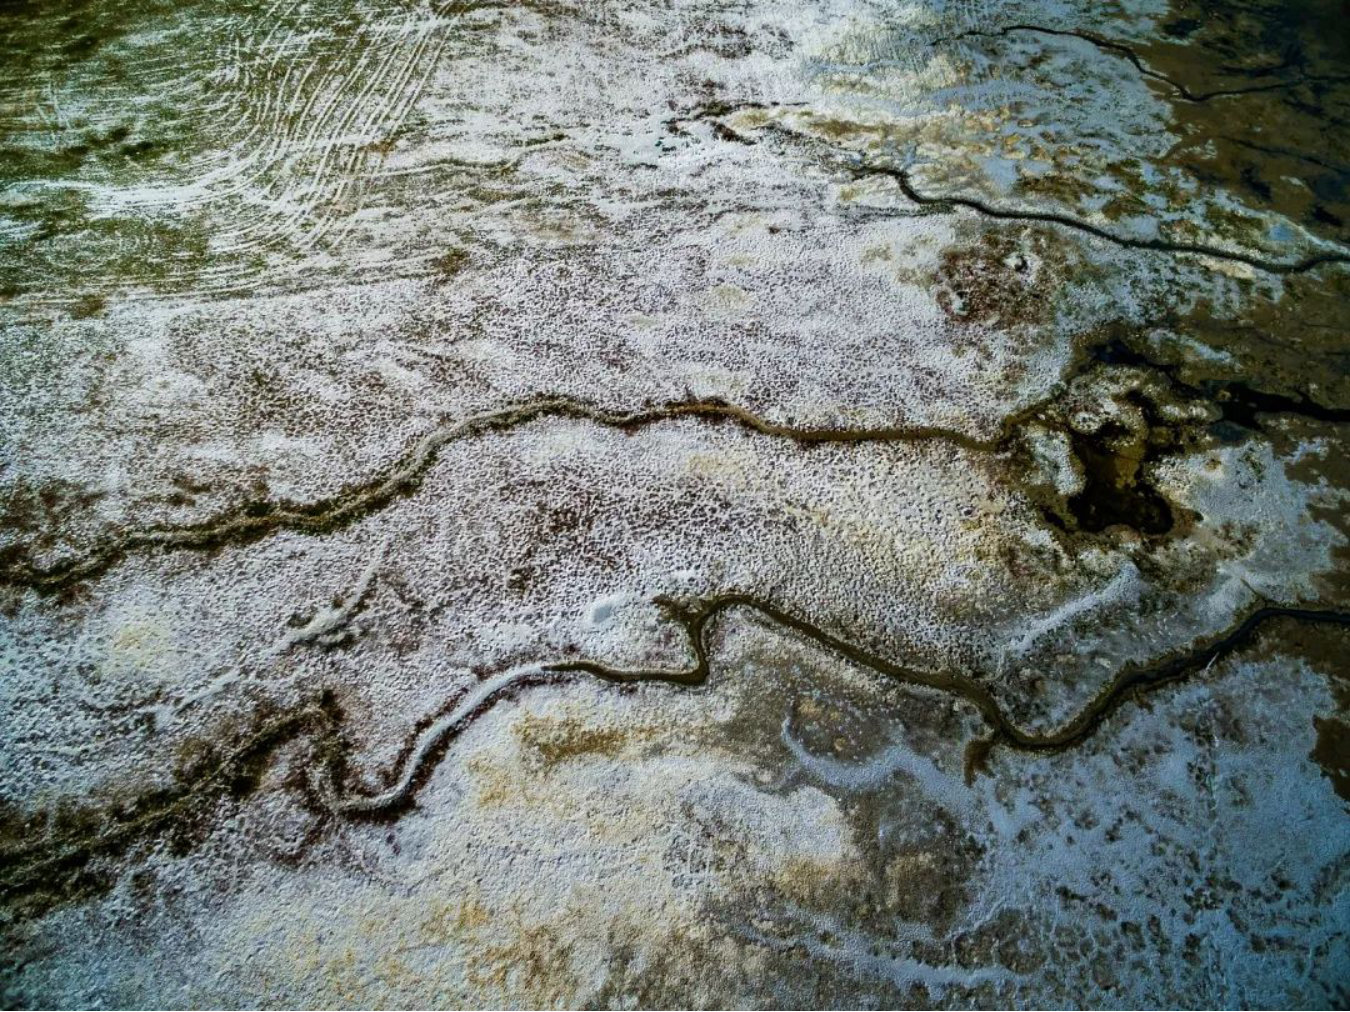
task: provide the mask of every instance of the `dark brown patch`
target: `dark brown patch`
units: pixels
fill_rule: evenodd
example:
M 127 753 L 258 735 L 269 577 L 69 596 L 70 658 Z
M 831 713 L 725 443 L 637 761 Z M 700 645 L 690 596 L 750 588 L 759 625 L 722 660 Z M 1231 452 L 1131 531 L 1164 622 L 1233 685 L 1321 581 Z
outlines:
M 990 229 L 983 232 L 975 245 L 949 247 L 943 254 L 934 282 L 936 301 L 950 321 L 963 325 L 977 324 L 1011 329 L 1020 324 L 1045 323 L 1053 311 L 1053 302 L 1046 291 L 1043 275 L 1056 276 L 1064 269 L 1066 258 L 1060 243 L 1040 229 Z
M 1313 722 L 1318 737 L 1309 757 L 1320 766 L 1324 775 L 1331 780 L 1334 789 L 1341 798 L 1350 801 L 1350 723 L 1337 717 L 1321 718 L 1315 717 Z

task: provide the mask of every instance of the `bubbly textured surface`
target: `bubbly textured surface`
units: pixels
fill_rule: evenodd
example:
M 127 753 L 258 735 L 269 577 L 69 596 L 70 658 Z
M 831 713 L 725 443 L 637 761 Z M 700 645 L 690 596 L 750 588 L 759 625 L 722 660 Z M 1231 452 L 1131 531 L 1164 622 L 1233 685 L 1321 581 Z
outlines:
M 680 1007 L 1334 1006 L 1350 1002 L 1350 522 L 1350 164 L 1350 56 L 1338 3 L 997 0 L 596 0 L 287 0 L 258 4 L 19 2 L 0 6 L 0 728 L 0 990 L 9 1006 Z

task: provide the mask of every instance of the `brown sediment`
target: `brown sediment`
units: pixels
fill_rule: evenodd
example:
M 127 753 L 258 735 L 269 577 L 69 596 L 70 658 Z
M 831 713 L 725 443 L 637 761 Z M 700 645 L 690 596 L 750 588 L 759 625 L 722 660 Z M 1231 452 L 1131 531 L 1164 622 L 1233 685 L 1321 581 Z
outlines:
M 175 791 L 146 795 L 107 823 L 79 828 L 54 845 L 0 852 L 0 895 L 22 895 L 79 872 L 93 855 L 115 853 L 174 824 L 214 797 L 248 794 L 277 747 L 298 738 L 314 739 L 338 812 L 348 817 L 396 817 L 412 803 L 419 786 L 458 735 L 506 695 L 530 685 L 580 674 L 623 685 L 652 682 L 695 688 L 710 678 L 709 636 L 722 614 L 747 610 L 856 665 L 904 684 L 942 691 L 973 706 L 990 727 L 990 734 L 966 745 L 965 764 L 968 779 L 985 770 L 998 745 L 1026 752 L 1050 752 L 1080 746 L 1129 698 L 1202 672 L 1214 661 L 1244 648 L 1273 619 L 1339 629 L 1350 625 L 1350 612 L 1267 605 L 1256 609 L 1227 632 L 1152 665 L 1126 666 L 1069 721 L 1047 732 L 1029 731 L 1014 722 L 987 687 L 969 674 L 922 671 L 876 655 L 768 601 L 740 593 L 691 602 L 665 602 L 669 616 L 686 634 L 694 665 L 675 670 L 613 668 L 590 660 L 563 660 L 547 666 L 549 673 L 514 681 L 455 724 L 440 727 L 433 713 L 414 731 L 397 765 L 410 770 L 405 788 L 374 799 L 348 792 L 340 715 L 329 699 L 263 723 L 257 733 Z M 391 471 L 312 504 L 256 499 L 200 524 L 135 531 L 78 559 L 41 569 L 15 557 L 0 560 L 0 583 L 54 593 L 97 575 L 133 551 L 204 549 L 246 542 L 283 529 L 318 535 L 353 523 L 413 491 L 447 444 L 554 418 L 580 420 L 629 432 L 687 416 L 801 444 L 944 441 L 979 453 L 1005 450 L 1020 426 L 1046 408 L 1044 402 L 1008 418 L 997 437 L 979 439 L 942 427 L 815 428 L 778 424 L 718 400 L 685 401 L 630 413 L 608 411 L 582 402 L 554 398 L 503 409 L 438 430 L 408 451 Z M 1148 447 L 1104 445 L 1130 435 L 1109 431 L 1073 438 L 1073 452 L 1085 470 L 1086 486 L 1068 502 L 1079 530 L 1093 532 L 1121 522 L 1148 534 L 1165 534 L 1174 523 L 1167 502 L 1145 482 L 1144 465 L 1174 447 L 1162 441 Z M 1285 276 L 1303 275 L 1325 265 L 1350 263 L 1350 254 L 1330 253 L 1297 261 L 1272 261 L 1211 247 L 1127 238 L 1069 216 L 1005 210 L 976 200 L 926 195 L 915 190 L 907 170 L 868 165 L 859 174 L 892 176 L 911 202 L 938 212 L 964 207 L 991 218 L 1072 228 L 1120 246 L 1224 259 Z M 1164 370 L 1173 384 L 1218 406 L 1225 420 L 1246 428 L 1259 427 L 1258 414 L 1292 413 L 1327 422 L 1350 421 L 1350 410 L 1323 405 L 1302 394 L 1265 393 L 1237 380 L 1191 387 L 1178 371 L 1107 346 L 1096 360 Z M 1314 759 L 1322 765 L 1343 797 L 1350 788 L 1350 726 L 1338 718 L 1318 718 Z M 1198 105 L 1218 96 L 1289 91 L 1311 79 L 1234 89 L 1192 92 L 1168 76 L 1147 69 L 1132 49 L 1079 33 L 1015 26 L 1008 29 L 1077 35 L 1102 48 L 1125 50 L 1142 72 L 1170 83 L 1182 100 Z M 547 764 L 581 752 L 607 754 L 617 742 L 603 731 L 578 736 L 543 740 L 539 752 Z M 748 139 L 716 121 L 713 127 L 724 140 Z M 459 268 L 460 261 L 452 252 L 439 267 L 447 274 Z
M 1305 394 L 1289 394 L 1257 388 L 1247 382 L 1205 375 L 1217 370 L 1204 370 L 1193 364 L 1172 364 L 1139 352 L 1129 342 L 1114 338 L 1092 349 L 1093 357 L 1107 365 L 1124 365 L 1147 369 L 1165 377 L 1172 389 L 1188 399 L 1205 401 L 1214 405 L 1224 421 L 1249 429 L 1260 429 L 1260 415 L 1294 415 L 1315 421 L 1336 424 L 1350 423 L 1350 408 L 1331 406 L 1312 399 Z
M 1216 309 L 1208 300 L 1199 300 L 1191 310 L 1161 324 L 1232 357 L 1228 362 L 1213 359 L 1189 360 L 1186 355 L 1171 351 L 1176 376 L 1197 387 L 1212 379 L 1240 383 L 1247 377 L 1259 377 L 1260 390 L 1301 400 L 1313 411 L 1350 404 L 1350 323 L 1344 309 L 1350 299 L 1350 274 L 1337 271 L 1314 282 L 1310 277 L 1285 279 L 1279 299 L 1268 299 L 1253 294 L 1238 317 Z M 1156 359 L 1161 355 L 1150 350 L 1149 354 Z
M 883 177 L 893 179 L 906 199 L 929 213 L 953 213 L 960 207 L 994 220 L 1053 225 L 1088 235 L 1120 247 L 1176 255 L 1186 255 L 1239 264 L 1276 276 L 1299 276 L 1330 266 L 1350 264 L 1350 253 L 1338 250 L 1315 253 L 1288 260 L 1279 260 L 1205 243 L 1193 243 L 1121 234 L 1071 215 L 1030 209 L 1001 207 L 974 197 L 924 193 L 915 187 L 909 168 L 865 157 L 857 152 L 834 151 L 835 156 L 845 156 L 848 171 L 856 178 Z M 804 139 L 800 133 L 779 122 L 772 122 L 764 127 L 796 140 Z M 751 140 L 750 136 L 721 123 L 722 130 L 734 133 L 737 141 Z
M 935 46 L 970 38 L 998 38 L 1020 33 L 1080 39 L 1131 63 L 1142 76 L 1165 85 L 1164 97 L 1170 102 L 1179 140 L 1166 156 L 1167 165 L 1182 169 L 1208 187 L 1221 187 L 1252 208 L 1278 212 L 1313 233 L 1338 242 L 1350 241 L 1350 171 L 1338 142 L 1350 123 L 1350 74 L 1345 73 L 1350 50 L 1345 46 L 1344 10 L 1336 1 L 1319 0 L 1295 5 L 1276 3 L 1218 7 L 1181 0 L 1160 35 L 1129 44 L 1088 31 L 1019 23 L 988 30 L 974 30 L 932 41 Z M 1244 65 L 1251 52 L 1281 54 L 1279 63 Z M 1150 208 L 1135 197 L 1125 196 L 1131 213 L 1148 214 Z M 1240 114 L 1233 102 L 1214 99 L 1240 100 Z M 1124 176 L 1127 191 L 1135 180 Z
M 331 796 L 336 808 L 348 816 L 367 817 L 399 813 L 408 806 L 430 768 L 443 756 L 451 741 L 502 698 L 529 685 L 551 683 L 550 675 L 585 675 L 623 687 L 656 682 L 689 689 L 703 686 L 712 675 L 708 641 L 716 620 L 731 610 L 750 611 L 865 670 L 880 674 L 900 684 L 945 692 L 972 705 L 991 728 L 989 736 L 968 743 L 965 756 L 968 779 L 986 767 L 993 749 L 1000 745 L 1028 753 L 1060 752 L 1083 744 L 1125 701 L 1208 669 L 1214 662 L 1249 646 L 1267 623 L 1280 620 L 1329 629 L 1350 628 L 1350 611 L 1265 604 L 1256 608 L 1228 630 L 1154 663 L 1126 665 L 1071 718 L 1048 732 L 1029 731 L 1012 720 L 983 681 L 962 672 L 924 670 L 893 661 L 850 642 L 769 601 L 751 595 L 732 593 L 686 603 L 663 597 L 656 600 L 670 620 L 683 629 L 693 661 L 687 668 L 622 669 L 587 659 L 569 659 L 538 665 L 528 676 L 504 685 L 457 723 L 441 724 L 438 718 L 454 709 L 457 700 L 424 719 L 403 749 L 398 764 L 402 772 L 391 778 L 396 787 L 376 796 L 342 798 L 335 787 Z
M 528 686 L 576 676 L 592 677 L 622 686 L 656 682 L 688 688 L 704 685 L 711 676 L 708 637 L 716 621 L 728 611 L 750 611 L 851 663 L 902 684 L 945 692 L 971 705 L 992 729 L 987 737 L 968 744 L 965 755 L 968 779 L 986 767 L 991 751 L 999 745 L 1030 753 L 1058 752 L 1078 746 L 1090 738 L 1106 718 L 1132 697 L 1190 677 L 1251 643 L 1264 625 L 1278 619 L 1332 628 L 1350 628 L 1350 612 L 1267 605 L 1255 609 L 1226 632 L 1154 664 L 1125 666 L 1072 718 L 1048 732 L 1030 731 L 1011 721 L 986 684 L 965 673 L 916 669 L 868 651 L 769 601 L 743 594 L 728 594 L 693 602 L 659 601 L 668 616 L 687 636 L 694 663 L 682 669 L 624 669 L 585 659 L 558 661 L 536 666 L 521 678 L 505 681 L 458 720 L 445 724 L 435 714 L 427 718 L 405 746 L 394 788 L 376 796 L 342 793 L 347 776 L 341 713 L 331 695 L 265 723 L 229 755 L 209 760 L 195 778 L 175 790 L 162 790 L 137 798 L 100 818 L 92 814 L 78 822 L 70 834 L 54 842 L 0 851 L 0 898 L 12 905 L 35 894 L 46 894 L 48 904 L 83 894 L 92 886 L 85 867 L 94 856 L 120 854 L 139 841 L 193 821 L 206 804 L 223 795 L 245 793 L 257 782 L 261 766 L 281 744 L 304 737 L 315 741 L 316 771 L 330 812 L 346 818 L 396 818 L 411 806 L 415 793 L 455 739 L 504 698 Z M 1348 740 L 1335 729 L 1326 738 L 1338 764 L 1345 758 L 1338 749 Z M 599 740 L 580 744 L 603 752 L 609 743 Z M 438 712 L 453 713 L 458 700 Z
M 1338 795 L 1350 802 L 1350 665 L 1344 642 L 1324 629 L 1304 626 L 1292 628 L 1267 648 L 1269 652 L 1303 660 L 1316 669 L 1327 673 L 1332 705 L 1328 713 L 1313 717 L 1314 745 L 1308 756 L 1320 769 Z
M 1314 726 L 1316 733 L 1316 743 L 1309 757 L 1320 766 L 1338 795 L 1350 802 L 1350 723 L 1337 717 L 1314 718 Z
M 534 717 L 527 715 L 516 724 L 515 732 L 532 765 L 545 772 L 559 765 L 582 757 L 597 756 L 612 757 L 619 754 L 635 742 L 651 734 L 651 728 L 620 726 L 594 726 L 577 717 Z
M 1261 82 L 1227 90 L 1246 93 L 1237 116 L 1231 103 L 1196 103 L 1173 99 L 1172 112 L 1180 140 L 1168 154 L 1167 161 L 1210 186 L 1220 186 L 1251 208 L 1277 212 L 1310 232 L 1338 242 L 1350 241 L 1350 173 L 1340 141 L 1350 124 L 1350 93 L 1343 10 L 1338 4 L 1313 1 L 1299 4 L 1247 5 L 1239 17 L 1216 11 L 1182 41 L 1165 38 L 1150 41 L 1143 50 L 1149 63 L 1170 73 L 1206 73 L 1216 82 L 1256 79 Z M 1251 34 L 1266 35 L 1257 48 L 1283 54 L 1283 61 L 1275 66 L 1241 67 L 1226 62 L 1244 54 L 1229 36 L 1247 39 Z
M 1083 742 L 1131 693 L 1176 681 L 1247 644 L 1266 621 L 1288 619 L 1309 623 L 1350 627 L 1350 612 L 1269 605 L 1258 607 L 1227 632 L 1164 661 L 1149 666 L 1127 665 L 1071 719 L 1053 731 L 1031 733 L 1008 718 L 986 685 L 968 674 L 912 669 L 869 652 L 765 600 L 742 594 L 731 594 L 688 605 L 665 601 L 670 617 L 684 628 L 696 661 L 690 668 L 679 671 L 617 669 L 587 660 L 569 661 L 550 666 L 557 671 L 580 671 L 613 682 L 660 681 L 683 685 L 698 685 L 706 681 L 710 670 L 706 639 L 709 626 L 720 614 L 733 609 L 749 609 L 862 667 L 906 684 L 945 691 L 973 705 L 992 728 L 991 743 L 1034 752 L 1060 751 Z
M 1132 45 L 1105 38 L 1095 33 L 1078 29 L 1058 29 L 1032 24 L 1012 24 L 993 30 L 971 30 L 930 40 L 929 46 L 938 46 L 969 38 L 994 38 L 1016 33 L 1031 33 L 1049 36 L 1077 38 L 1090 43 L 1103 51 L 1115 54 L 1129 61 L 1141 75 L 1167 85 L 1179 99 L 1192 103 L 1204 103 L 1216 98 L 1230 97 L 1285 90 L 1307 84 L 1337 84 L 1350 82 L 1350 74 L 1336 74 L 1318 75 L 1300 73 L 1294 79 L 1196 91 L 1189 87 L 1177 76 L 1159 71 L 1150 66 L 1140 54 L 1144 47 Z
M 908 170 L 859 159 L 855 172 L 859 177 L 880 176 L 892 178 L 906 198 L 919 206 L 941 211 L 962 207 L 996 220 L 1047 223 L 1078 231 L 1121 247 L 1174 254 L 1185 254 L 1242 264 L 1274 275 L 1299 275 L 1330 265 L 1350 264 L 1350 253 L 1336 251 L 1309 255 L 1295 260 L 1279 261 L 1205 244 L 1179 242 L 1118 234 L 1083 220 L 1059 213 L 997 207 L 979 199 L 961 196 L 940 196 L 925 194 L 915 188 Z
M 1185 426 L 1165 423 L 1152 400 L 1134 388 L 1121 397 L 1141 415 L 1138 426 L 1129 427 L 1116 420 L 1107 421 L 1091 433 L 1068 429 L 1069 444 L 1082 472 L 1082 487 L 1064 499 L 1062 514 L 1051 509 L 1042 514 L 1056 527 L 1080 531 L 1098 534 L 1114 526 L 1128 526 L 1143 535 L 1163 535 L 1171 532 L 1177 517 L 1170 502 L 1150 482 L 1150 466 L 1186 448 Z
M 803 446 L 830 444 L 944 443 L 981 454 L 1012 450 L 1024 426 L 1033 421 L 1060 427 L 1045 415 L 1059 395 L 1058 391 L 1007 416 L 996 434 L 983 439 L 943 426 L 889 426 L 867 427 L 800 426 L 769 421 L 744 408 L 716 399 L 674 402 L 634 412 L 612 411 L 569 398 L 548 398 L 507 407 L 443 427 L 422 438 L 389 470 L 323 499 L 308 503 L 256 498 L 199 523 L 142 529 L 105 542 L 86 554 L 42 567 L 25 560 L 25 549 L 17 542 L 0 551 L 0 586 L 58 594 L 101 574 L 133 553 L 175 550 L 207 551 L 247 543 L 283 530 L 318 535 L 342 529 L 415 492 L 443 449 L 453 443 L 509 431 L 549 419 L 584 421 L 630 433 L 684 417 L 733 426 L 764 436 L 789 440 Z M 1121 522 L 1150 535 L 1170 530 L 1169 507 L 1145 482 L 1142 466 L 1182 447 L 1172 428 L 1158 424 L 1150 432 L 1148 444 L 1134 457 L 1111 444 L 1110 433 L 1074 437 L 1074 446 L 1090 484 L 1069 507 L 1078 530 L 1097 531 Z M 1224 381 L 1193 385 L 1181 379 L 1179 369 L 1144 355 L 1115 335 L 1078 351 L 1059 387 L 1096 365 L 1122 365 L 1158 371 L 1183 398 L 1212 400 L 1226 420 L 1247 429 L 1259 429 L 1258 414 L 1292 413 L 1327 422 L 1350 422 L 1350 409 L 1329 407 L 1307 398 L 1268 393 L 1243 383 Z M 43 509 L 22 489 L 9 526 L 32 533 L 43 516 L 63 510 L 61 489 L 43 493 Z M 1107 501 L 1122 495 L 1120 510 Z M 1147 412 L 1146 400 L 1136 399 Z
M 1005 450 L 1017 426 L 1035 414 L 1035 407 L 1009 417 L 993 439 L 977 439 L 953 429 L 934 426 L 899 426 L 862 429 L 784 426 L 719 400 L 684 401 L 631 413 L 610 411 L 576 400 L 547 398 L 512 406 L 438 429 L 408 450 L 390 470 L 317 501 L 306 503 L 257 497 L 199 523 L 134 530 L 94 546 L 84 554 L 43 566 L 33 563 L 34 544 L 13 543 L 0 550 L 0 586 L 59 593 L 97 575 L 135 552 L 180 549 L 205 550 L 248 542 L 282 529 L 319 535 L 350 525 L 413 491 L 447 444 L 551 418 L 580 419 L 629 431 L 685 416 L 738 425 L 750 431 L 803 444 L 944 441 L 976 452 Z M 911 201 L 929 211 L 950 211 L 963 206 L 993 219 L 1071 228 L 1122 246 L 1226 259 L 1285 276 L 1285 286 L 1306 284 L 1310 270 L 1350 262 L 1350 254 L 1329 251 L 1296 261 L 1269 261 L 1249 254 L 1207 246 L 1127 237 L 1065 215 L 998 208 L 975 199 L 929 195 L 917 191 L 907 169 L 856 162 L 851 169 L 859 176 L 890 176 Z M 1098 530 L 1116 523 L 1127 523 L 1146 533 L 1164 533 L 1170 528 L 1167 505 L 1128 474 L 1123 481 L 1103 480 L 1124 458 L 1112 447 L 1104 454 L 1086 437 L 1075 441 L 1075 450 L 1085 467 L 1090 485 L 1070 507 L 1082 530 Z M 1269 395 L 1236 381 L 1208 383 L 1200 393 L 1214 400 L 1229 420 L 1250 428 L 1256 411 L 1291 411 L 1330 421 L 1344 421 L 1350 414 L 1300 390 L 1293 397 L 1283 392 L 1293 385 L 1282 380 L 1279 392 Z M 1030 320 L 1048 311 L 1036 299 L 1037 292 L 1024 288 L 991 289 L 987 278 L 975 277 L 979 263 L 964 264 L 950 254 L 944 261 L 953 293 L 966 284 L 977 323 L 1006 311 Z M 1322 285 L 1283 300 L 1246 328 L 1272 333 L 1291 323 L 1309 333 L 1315 324 L 1332 337 L 1315 340 L 1318 347 L 1334 345 L 1340 331 L 1333 320 L 1304 323 L 1307 312 L 1339 311 L 1339 299 L 1318 300 Z M 674 123 L 722 117 L 744 108 L 768 108 L 759 103 L 705 104 Z M 1095 509 L 1093 500 L 1109 503 L 1111 495 L 1093 496 L 1092 490 L 1125 489 L 1129 494 L 1124 511 Z M 1180 326 L 1205 328 L 1203 305 L 1178 322 Z M 958 314 L 951 293 L 938 299 L 949 315 Z M 443 267 L 456 270 L 461 261 L 453 250 Z M 1211 325 L 1229 330 L 1231 321 L 1215 319 Z M 1344 273 L 1334 273 L 1329 287 L 1337 288 Z M 1186 366 L 1171 374 L 1175 379 L 1194 369 Z M 1036 26 L 1012 26 L 1004 31 L 1033 30 Z M 780 124 L 773 128 L 798 136 Z
M 573 399 L 549 398 L 505 408 L 441 428 L 421 440 L 387 472 L 321 500 L 306 504 L 262 498 L 246 502 L 222 515 L 196 524 L 133 531 L 82 556 L 42 568 L 21 560 L 18 546 L 6 548 L 7 557 L 0 557 L 0 584 L 54 593 L 100 574 L 129 554 L 138 551 L 186 549 L 209 550 L 228 544 L 243 544 L 282 529 L 318 535 L 342 528 L 413 492 L 446 446 L 459 441 L 511 430 L 546 419 L 578 420 L 630 432 L 686 417 L 731 424 L 762 435 L 787 439 L 805 445 L 834 443 L 945 442 L 978 452 L 996 450 L 1002 438 L 978 439 L 956 430 L 937 426 L 886 426 L 867 428 L 808 427 L 771 422 L 743 408 L 717 400 L 684 401 L 635 412 L 615 412 Z
M 1055 236 L 1051 229 L 1029 229 L 1017 233 L 992 229 L 973 246 L 953 246 L 942 253 L 936 275 L 937 287 L 934 299 L 949 320 L 960 326 L 977 325 L 1011 327 L 1017 325 L 1044 326 L 1054 314 L 1054 301 L 1044 286 L 1038 283 L 1042 272 L 1064 270 L 1070 262 L 1063 246 L 1054 242 Z M 1080 272 L 1088 270 L 1080 262 L 1073 267 Z
M 1137 52 L 1151 66 L 1178 76 L 1185 74 L 1200 90 L 1216 90 L 1244 81 L 1336 84 L 1347 79 L 1346 60 L 1350 55 L 1350 37 L 1345 32 L 1345 8 L 1341 0 L 1303 0 L 1295 5 L 1282 0 L 1248 0 L 1241 4 L 1216 4 L 1201 0 L 1172 0 L 1170 13 L 1160 24 L 1161 31 L 1134 45 Z
M 55 841 L 0 850 L 0 895 L 22 913 L 24 900 L 30 912 L 44 909 L 57 902 L 77 898 L 96 886 L 99 876 L 88 872 L 89 862 L 95 857 L 120 855 L 143 840 L 163 834 L 190 835 L 205 813 L 205 805 L 227 795 L 238 798 L 248 795 L 258 782 L 263 767 L 278 747 L 307 734 L 320 744 L 319 755 L 330 757 L 340 715 L 326 693 L 315 703 L 275 717 L 266 718 L 232 750 L 221 756 L 211 745 L 204 745 L 205 754 L 184 773 L 178 786 L 159 789 L 104 807 L 93 805 L 64 815 Z M 24 835 L 7 831 L 6 836 Z

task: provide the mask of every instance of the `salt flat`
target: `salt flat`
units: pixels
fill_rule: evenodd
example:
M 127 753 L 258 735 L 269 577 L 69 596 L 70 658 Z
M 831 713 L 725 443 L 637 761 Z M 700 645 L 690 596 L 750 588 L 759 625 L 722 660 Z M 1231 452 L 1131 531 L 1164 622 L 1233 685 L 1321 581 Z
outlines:
M 0 6 L 0 989 L 20 1007 L 679 1007 L 1332 1006 L 1349 1000 L 1350 715 L 1347 425 L 1350 421 L 1350 169 L 1344 158 L 1350 77 L 1337 4 L 1137 2 L 617 2 L 280 0 L 270 5 L 131 2 Z

